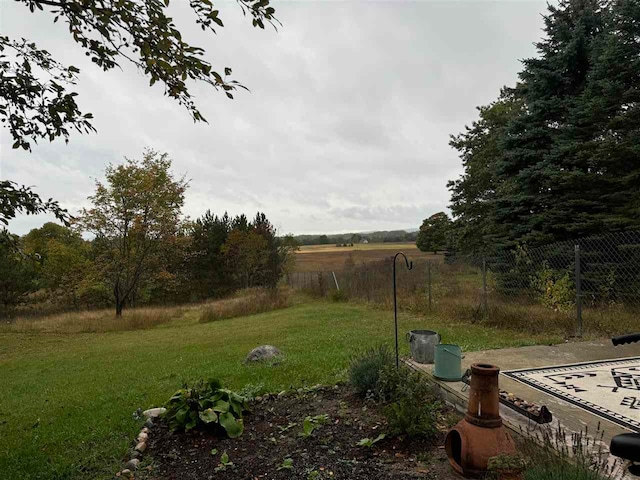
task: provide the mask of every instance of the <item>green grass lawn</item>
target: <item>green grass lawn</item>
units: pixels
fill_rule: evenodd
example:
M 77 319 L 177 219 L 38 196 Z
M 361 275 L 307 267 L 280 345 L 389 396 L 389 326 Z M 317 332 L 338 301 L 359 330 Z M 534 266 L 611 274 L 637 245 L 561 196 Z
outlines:
M 217 377 L 236 390 L 247 384 L 262 385 L 267 392 L 344 379 L 349 357 L 359 349 L 383 342 L 393 344 L 393 314 L 365 306 L 342 303 L 310 302 L 269 313 L 203 324 L 197 323 L 197 309 L 187 312 L 184 318 L 147 330 L 105 333 L 56 335 L 48 334 L 0 333 L 0 471 L 3 478 L 65 479 L 110 478 L 121 466 L 121 462 L 141 423 L 131 418 L 135 409 L 161 405 L 184 382 Z M 412 328 L 430 328 L 441 332 L 444 341 L 460 344 L 465 351 L 557 342 L 562 338 L 552 336 L 542 337 L 466 324 L 457 325 L 403 314 L 400 320 L 400 335 Z M 278 367 L 246 366 L 241 363 L 248 351 L 260 344 L 274 344 L 286 353 L 286 360 Z M 403 352 L 407 350 L 406 342 L 402 341 Z

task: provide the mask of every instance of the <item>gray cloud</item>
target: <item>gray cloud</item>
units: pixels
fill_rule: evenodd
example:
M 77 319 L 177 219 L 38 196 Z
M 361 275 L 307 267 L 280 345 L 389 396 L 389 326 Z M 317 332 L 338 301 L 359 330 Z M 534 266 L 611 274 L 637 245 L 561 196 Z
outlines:
M 253 214 L 259 208 L 284 232 L 306 233 L 417 227 L 423 218 L 448 206 L 447 181 L 461 173 L 460 161 L 448 145 L 449 134 L 460 131 L 476 117 L 475 106 L 493 101 L 502 85 L 515 83 L 519 60 L 534 54 L 533 42 L 539 40 L 545 1 L 335 2 L 274 1 L 282 27 L 279 32 L 253 29 L 232 1 L 220 4 L 225 27 L 217 36 L 206 35 L 192 27 L 186 2 L 173 2 L 175 20 L 188 27 L 186 39 L 204 47 L 216 67 L 233 66 L 234 76 L 250 88 L 252 93 L 238 93 L 233 101 L 199 84 L 192 90 L 209 124 L 194 124 L 187 113 L 130 65 L 105 74 L 85 59 L 62 24 L 53 24 L 50 14 L 31 14 L 18 2 L 2 0 L 2 33 L 35 40 L 62 61 L 82 68 L 78 87 L 80 107 L 95 114 L 98 134 L 71 137 L 70 143 L 38 144 L 32 153 L 13 150 L 6 130 L 0 133 L 0 177 L 35 186 L 44 197 L 54 197 L 72 211 L 85 205 L 93 187 L 93 178 L 100 178 L 107 162 L 118 163 L 125 157 L 139 158 L 145 146 L 168 152 L 174 161 L 174 171 L 191 179 L 184 212 L 194 218 L 206 211 Z M 23 217 L 12 222 L 10 228 L 19 234 L 41 224 L 48 217 Z

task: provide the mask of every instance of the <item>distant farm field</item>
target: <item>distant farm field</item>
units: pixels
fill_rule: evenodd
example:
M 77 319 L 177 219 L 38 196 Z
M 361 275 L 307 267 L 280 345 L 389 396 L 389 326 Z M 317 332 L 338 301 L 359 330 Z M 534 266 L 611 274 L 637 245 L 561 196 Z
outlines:
M 357 244 L 352 247 L 338 247 L 334 245 L 317 245 L 303 246 L 297 253 L 295 271 L 300 272 L 335 271 L 339 271 L 343 269 L 346 261 L 350 256 L 355 264 L 366 263 L 382 260 L 391 256 L 400 251 L 404 252 L 411 259 L 431 259 L 440 261 L 443 255 L 430 253 L 422 252 L 412 243 L 390 243 L 368 244 Z

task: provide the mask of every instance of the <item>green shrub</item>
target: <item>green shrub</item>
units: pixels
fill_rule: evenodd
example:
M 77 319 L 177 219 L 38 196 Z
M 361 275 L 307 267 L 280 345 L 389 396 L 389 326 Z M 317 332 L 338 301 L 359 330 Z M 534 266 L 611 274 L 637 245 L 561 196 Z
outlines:
M 412 372 L 407 367 L 400 368 L 396 368 L 395 364 L 388 364 L 381 369 L 376 387 L 372 391 L 372 397 L 377 401 L 381 403 L 389 403 L 398 400 L 402 395 L 401 393 L 409 383 Z
M 420 403 L 409 397 L 404 397 L 396 401 L 385 407 L 384 412 L 388 422 L 389 430 L 393 435 L 400 435 L 404 434 L 411 436 L 432 437 L 438 432 L 437 427 L 437 419 L 442 406 L 439 401 L 433 399 Z
M 242 418 L 244 412 L 248 410 L 247 402 L 245 398 L 234 392 L 223 388 L 219 380 L 212 380 L 206 383 L 202 382 L 195 387 L 191 388 L 185 387 L 177 391 L 169 400 L 165 406 L 166 410 L 164 417 L 171 431 L 182 430 L 188 431 L 194 428 L 203 428 L 207 427 L 223 431 L 231 438 L 238 438 L 242 433 L 244 428 Z
M 523 442 L 520 449 L 525 457 L 529 459 L 523 476 L 524 480 L 609 480 L 622 477 L 622 466 L 619 462 L 608 464 L 608 453 L 603 445 L 604 433 L 599 427 L 594 437 L 589 437 L 587 430 L 576 433 L 569 433 L 561 427 L 554 429 L 548 428 L 540 430 Z
M 567 272 L 562 273 L 551 269 L 546 261 L 541 268 L 532 279 L 532 283 L 534 287 L 538 292 L 539 298 L 543 305 L 558 311 L 565 311 L 569 310 L 573 307 L 575 299 L 575 286 L 571 274 Z
M 528 464 L 527 460 L 521 454 L 499 454 L 499 455 L 489 458 L 488 463 L 488 471 L 493 472 L 505 472 L 514 471 L 521 472 L 527 468 Z
M 409 369 L 403 366 L 399 368 L 395 366 L 394 357 L 385 345 L 368 350 L 352 360 L 349 370 L 349 382 L 360 395 L 384 405 L 383 410 L 387 420 L 390 432 L 395 435 L 405 434 L 411 436 L 419 436 L 430 437 L 437 433 L 437 422 L 443 406 L 422 374 Z
M 444 406 L 434 393 L 432 388 L 421 373 L 413 371 L 405 367 L 397 368 L 391 365 L 383 368 L 380 372 L 379 380 L 375 392 L 375 397 L 380 401 L 387 404 L 384 409 L 390 432 L 395 435 L 405 434 L 411 436 L 433 437 L 437 432 L 437 422 Z
M 376 400 L 382 403 L 389 403 L 406 396 L 418 398 L 435 398 L 435 394 L 433 388 L 426 380 L 423 374 L 401 365 L 401 368 L 396 368 L 394 364 L 388 364 L 383 367 L 380 372 L 379 379 L 374 394 Z
M 357 394 L 363 397 L 375 391 L 378 383 L 380 372 L 384 367 L 393 364 L 394 357 L 385 344 L 377 347 L 371 348 L 357 355 L 351 360 L 348 373 L 349 383 L 355 390 Z
M 348 297 L 345 291 L 346 290 L 333 290 L 330 294 L 329 296 L 330 300 L 331 300 L 335 302 L 340 302 L 347 301 Z

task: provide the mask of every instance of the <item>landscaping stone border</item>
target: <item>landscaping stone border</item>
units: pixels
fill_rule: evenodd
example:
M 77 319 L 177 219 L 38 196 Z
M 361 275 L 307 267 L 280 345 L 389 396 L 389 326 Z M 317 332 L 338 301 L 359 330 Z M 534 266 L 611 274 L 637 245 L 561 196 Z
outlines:
M 135 440 L 135 447 L 130 451 L 129 460 L 125 462 L 123 468 L 115 474 L 116 479 L 124 477 L 131 478 L 134 476 L 134 472 L 139 468 L 143 454 L 147 448 L 149 437 L 150 429 L 153 425 L 154 420 L 158 418 L 167 411 L 165 407 L 158 407 L 143 411 L 142 414 L 146 419 L 144 426 L 140 431 Z M 344 382 L 339 382 L 334 385 L 324 385 L 318 384 L 311 387 L 300 388 L 296 389 L 284 390 L 278 393 L 267 393 L 261 396 L 258 396 L 250 400 L 250 403 L 261 403 L 271 398 L 282 397 L 290 395 L 310 393 L 316 391 L 328 390 L 333 389 L 337 390 Z
M 128 461 L 124 465 L 123 469 L 116 473 L 115 477 L 133 477 L 133 474 L 139 467 L 141 460 L 143 454 L 147 448 L 149 437 L 149 428 L 153 426 L 153 421 L 165 412 L 166 408 L 161 407 L 145 410 L 142 414 L 146 419 L 144 426 L 137 435 L 135 442 L 135 447 L 131 450 Z

